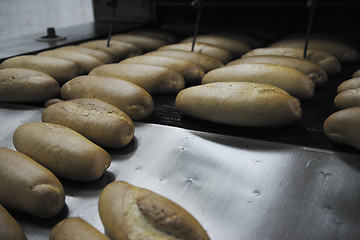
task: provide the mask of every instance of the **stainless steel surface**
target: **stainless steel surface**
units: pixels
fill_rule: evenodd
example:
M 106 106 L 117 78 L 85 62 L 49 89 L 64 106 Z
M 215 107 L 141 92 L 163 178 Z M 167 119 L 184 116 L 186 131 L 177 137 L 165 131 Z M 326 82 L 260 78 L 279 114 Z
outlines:
M 327 239 L 360 239 L 360 168 L 359 155 L 335 152 L 320 149 L 275 143 L 188 130 L 165 126 L 137 122 L 134 140 L 126 148 L 109 150 L 113 160 L 112 164 L 102 178 L 92 183 L 81 183 L 62 179 L 66 193 L 66 208 L 56 217 L 50 220 L 44 220 L 24 214 L 14 213 L 24 230 L 29 240 L 37 240 L 48 239 L 48 235 L 52 227 L 63 218 L 73 216 L 80 216 L 103 232 L 103 227 L 97 211 L 98 196 L 105 185 L 115 180 L 124 180 L 138 186 L 150 189 L 178 203 L 191 213 L 204 226 L 212 240 L 249 239 Z M 12 134 L 18 126 L 26 122 L 40 121 L 42 107 L 35 107 L 0 103 L 1 126 L 0 146 L 14 149 L 12 142 Z

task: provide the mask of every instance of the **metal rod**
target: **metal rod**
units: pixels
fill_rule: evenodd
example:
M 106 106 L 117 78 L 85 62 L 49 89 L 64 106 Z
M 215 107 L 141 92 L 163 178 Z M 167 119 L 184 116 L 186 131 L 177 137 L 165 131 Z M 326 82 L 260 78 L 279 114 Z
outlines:
M 307 29 L 305 42 L 304 49 L 303 58 L 306 59 L 308 46 L 309 45 L 310 37 L 314 15 L 316 4 L 317 1 L 315 0 L 309 0 L 307 3 L 308 8 L 310 9 L 310 14 Z
M 192 44 L 191 52 L 193 52 L 195 47 L 197 35 L 198 35 L 199 26 L 201 17 L 201 11 L 203 6 L 203 2 L 205 1 L 200 0 L 196 0 L 192 2 L 191 6 L 195 8 L 198 8 L 196 21 L 195 26 L 193 39 Z
M 116 7 L 117 3 L 116 5 L 116 0 L 111 0 L 111 4 L 110 2 L 112 9 L 112 14 L 111 21 L 110 21 L 108 34 L 107 41 L 107 47 L 110 47 L 110 43 L 112 32 L 113 24 L 115 17 L 115 11 Z

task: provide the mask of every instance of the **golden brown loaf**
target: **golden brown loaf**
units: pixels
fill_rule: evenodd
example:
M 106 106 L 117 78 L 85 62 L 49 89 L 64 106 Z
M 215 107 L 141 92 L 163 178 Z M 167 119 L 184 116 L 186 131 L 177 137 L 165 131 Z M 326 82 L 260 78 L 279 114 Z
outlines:
M 197 220 L 183 208 L 174 202 L 164 197 L 146 189 L 140 188 L 123 181 L 117 181 L 111 183 L 104 188 L 99 199 L 99 210 L 100 216 L 106 231 L 112 240 L 169 240 L 173 239 L 196 240 L 208 240 L 209 238 L 206 232 Z
M 99 60 L 105 64 L 107 64 L 115 62 L 115 56 L 103 50 L 93 48 L 83 47 L 72 45 L 68 45 L 70 46 L 66 46 L 58 48 L 56 49 L 64 49 L 73 51 L 89 55 L 95 57 Z
M 292 57 L 285 56 L 265 55 L 260 56 L 253 56 L 240 58 L 233 61 L 227 64 L 227 66 L 246 63 L 266 63 L 278 65 L 293 68 L 304 73 L 312 80 L 313 80 L 316 86 L 321 86 L 325 84 L 328 80 L 328 76 L 324 69 L 322 69 L 319 65 L 312 62 L 308 60 Z
M 23 124 L 15 130 L 13 137 L 13 144 L 18 151 L 30 157 L 53 172 L 55 175 L 74 180 L 83 181 L 92 181 L 101 177 L 103 173 L 111 164 L 111 157 L 106 151 L 80 134 L 67 127 L 51 123 L 33 122 Z
M 43 218 L 48 218 L 53 217 L 61 211 L 65 203 L 65 195 L 63 186 L 53 173 L 29 157 L 19 152 L 5 148 L 0 148 L 0 180 L 2 189 L 0 192 L 0 204 L 4 205 L 5 207 L 29 213 L 35 216 Z
M 356 148 L 360 151 L 360 107 L 353 107 L 338 111 L 329 116 L 325 121 L 323 125 L 324 133 L 333 141 L 341 144 L 345 144 Z
M 10 58 L 6 60 L 0 64 L 0 69 L 7 68 L 22 68 L 34 70 L 45 73 L 49 75 L 59 82 L 59 84 L 63 84 L 72 78 L 77 76 L 82 73 L 82 69 L 80 65 L 72 61 L 68 60 L 50 57 L 40 56 L 26 55 L 22 55 L 24 56 L 19 56 Z
M 59 96 L 60 91 L 60 87 L 58 83 L 55 79 L 44 73 L 37 71 L 28 69 L 18 68 L 10 68 L 6 69 L 0 69 L 0 101 L 15 102 L 41 102 L 46 100 L 52 98 Z
M 278 87 L 286 91 L 291 95 L 301 100 L 311 98 L 314 93 L 315 85 L 311 79 L 310 79 L 303 73 L 294 69 L 278 65 L 254 63 L 255 64 L 243 64 L 233 65 L 213 70 L 207 73 L 204 77 L 202 81 L 203 84 L 214 82 L 245 82 L 264 83 Z
M 162 94 L 171 94 L 176 93 L 183 89 L 185 85 L 185 81 L 183 77 L 177 72 L 168 68 L 153 65 L 137 64 L 132 64 L 121 63 L 117 64 L 107 64 L 96 68 L 91 71 L 88 75 L 94 75 L 111 77 L 118 78 L 124 80 L 129 81 L 141 87 L 147 91 L 151 94 L 161 93 Z
M 26 237 L 20 225 L 19 224 L 4 207 L 0 204 L 0 239 L 3 240 L 26 240 Z
M 100 232 L 94 227 L 80 217 L 71 217 L 63 220 L 57 224 L 55 226 L 51 231 L 49 236 L 49 240 L 110 240 L 109 238 Z
M 123 111 L 133 120 L 142 120 L 150 116 L 154 107 L 154 103 L 152 98 L 149 93 L 142 88 L 128 81 L 108 77 L 92 75 L 85 76 L 80 76 L 73 79 L 61 87 L 61 97 L 66 100 L 80 98 L 96 98 L 113 105 Z
M 95 143 L 103 147 L 119 148 L 125 146 L 133 139 L 134 133 L 134 125 L 131 119 L 124 112 L 112 105 L 101 100 L 93 98 L 80 98 L 78 99 L 64 101 L 51 105 L 43 111 L 41 117 L 43 122 L 54 123 L 68 127 L 76 131 Z
M 120 34 L 116 34 L 111 36 L 111 39 L 115 41 L 119 41 L 131 43 L 135 45 L 141 49 L 144 52 L 152 51 L 157 49 L 165 45 L 169 44 L 171 43 L 164 39 L 152 36 L 148 36 L 142 35 L 144 36 L 139 36 L 138 34 L 128 33 L 122 33 Z
M 292 124 L 298 121 L 301 117 L 301 112 L 300 101 L 283 90 L 277 87 L 266 84 L 245 82 L 216 82 L 187 88 L 181 91 L 177 96 L 175 102 L 176 108 L 182 113 L 189 116 L 213 122 L 239 126 L 264 127 L 277 127 Z

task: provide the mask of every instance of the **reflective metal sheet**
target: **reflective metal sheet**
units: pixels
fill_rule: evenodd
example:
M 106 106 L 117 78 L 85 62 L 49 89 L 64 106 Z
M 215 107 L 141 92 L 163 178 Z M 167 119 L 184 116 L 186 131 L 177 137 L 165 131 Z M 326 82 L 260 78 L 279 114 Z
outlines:
M 83 183 L 61 179 L 66 191 L 66 208 L 56 217 L 49 221 L 36 218 L 26 214 L 12 212 L 23 228 L 29 240 L 46 240 L 51 229 L 58 221 L 71 216 L 80 216 L 101 231 L 104 231 L 97 209 L 98 196 L 105 185 L 115 180 L 125 180 L 132 184 L 152 190 L 178 203 L 192 214 L 204 226 L 212 240 L 249 239 L 360 239 L 360 162 L 359 155 L 299 146 L 255 140 L 248 138 L 233 137 L 153 124 L 136 123 L 135 138 L 126 148 L 112 150 L 107 148 L 114 161 L 104 176 L 95 182 Z M 25 122 L 39 121 L 42 108 L 0 104 L 1 129 L 0 146 L 12 148 L 12 134 L 19 125 Z

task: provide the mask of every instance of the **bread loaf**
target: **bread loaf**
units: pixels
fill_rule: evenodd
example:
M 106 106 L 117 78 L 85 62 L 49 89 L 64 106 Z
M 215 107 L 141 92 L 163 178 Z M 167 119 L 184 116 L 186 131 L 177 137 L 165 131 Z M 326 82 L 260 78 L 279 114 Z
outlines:
M 62 210 L 65 203 L 65 195 L 63 186 L 53 173 L 29 157 L 19 152 L 10 149 L 0 148 L 0 180 L 1 184 L 0 199 L 0 203 L 7 208 L 16 209 L 16 210 L 25 212 L 41 218 L 48 218 L 53 217 L 59 213 Z
M 116 34 L 112 35 L 111 39 L 115 41 L 121 41 L 131 43 L 135 45 L 141 49 L 144 52 L 152 51 L 157 49 L 165 45 L 169 44 L 171 43 L 164 39 L 152 36 L 144 36 L 146 35 L 140 36 L 135 34 L 129 33 L 119 33 L 121 34 Z
M 205 43 L 196 43 L 195 47 L 194 48 L 194 52 L 198 52 L 206 54 L 212 57 L 217 59 L 223 63 L 226 63 L 230 61 L 233 57 L 231 53 L 223 48 L 216 47 L 216 46 Z M 171 49 L 180 50 L 191 51 L 192 45 L 192 43 L 178 43 L 176 44 L 172 44 L 164 46 L 158 49 L 159 50 L 165 50 Z
M 353 107 L 338 111 L 330 115 L 324 122 L 323 126 L 324 132 L 328 138 L 337 143 L 348 145 L 356 148 L 360 151 L 360 107 Z
M 66 46 L 58 48 L 56 49 L 62 49 L 69 50 L 85 54 L 92 56 L 96 58 L 105 64 L 107 64 L 115 62 L 115 56 L 103 50 L 93 48 L 76 46 L 74 45 L 68 45 L 70 46 Z
M 360 88 L 353 88 L 355 89 L 351 89 L 343 91 L 338 94 L 337 95 L 334 100 L 334 105 L 339 109 L 349 108 L 351 107 L 360 106 Z
M 130 143 L 134 136 L 134 125 L 131 119 L 124 112 L 112 105 L 98 99 L 90 98 L 80 98 L 71 100 L 59 102 L 48 107 L 43 111 L 41 117 L 43 122 L 53 123 L 69 127 L 87 138 L 93 142 L 103 147 L 117 148 L 125 146 Z
M 0 239 L 3 240 L 26 240 L 26 237 L 20 225 L 19 224 L 4 207 L 0 204 Z
M 341 83 L 337 88 L 337 93 L 339 93 L 348 90 L 353 89 L 360 88 L 360 77 L 356 77 L 349 79 Z
M 85 74 L 89 73 L 92 69 L 96 67 L 105 64 L 93 56 L 87 54 L 81 53 L 75 51 L 64 49 L 56 49 L 54 50 L 50 50 L 41 52 L 36 55 L 40 56 L 51 57 L 69 60 L 73 61 L 79 64 L 84 72 L 81 73 Z
M 325 70 L 330 77 L 330 76 L 340 73 L 341 69 L 341 65 L 338 59 L 333 55 L 329 53 L 313 49 L 307 49 L 306 59 L 311 61 L 317 64 Z M 274 55 L 294 57 L 299 58 L 303 58 L 304 48 L 296 47 L 269 47 L 263 48 L 254 49 L 250 51 L 243 55 L 243 57 L 255 56 L 268 55 Z
M 145 239 L 150 240 L 167 240 L 172 239 L 201 240 L 209 239 L 208 235 L 198 221 L 184 209 L 179 205 L 164 197 L 146 189 L 140 188 L 123 181 L 117 181 L 109 184 L 102 190 L 99 200 L 99 210 L 100 216 L 106 231 L 112 240 L 141 240 Z
M 109 238 L 100 232 L 94 227 L 80 217 L 71 217 L 63 220 L 57 224 L 55 226 L 51 231 L 49 236 L 49 240 L 67 240 L 65 239 L 72 240 L 110 240 Z
M 253 56 L 240 58 L 233 61 L 227 64 L 227 66 L 240 64 L 247 63 L 266 63 L 284 66 L 285 67 L 293 68 L 305 74 L 312 80 L 313 80 L 316 86 L 322 86 L 327 82 L 328 78 L 327 74 L 319 65 L 312 62 L 308 60 L 293 57 L 283 56 L 272 56 L 274 55 L 267 56 L 264 55 L 260 56 Z
M 139 55 L 142 53 L 141 49 L 136 46 L 133 44 L 125 42 L 113 41 L 110 42 L 110 46 L 108 48 L 107 44 L 107 40 L 92 40 L 94 41 L 90 41 L 79 44 L 80 47 L 85 47 L 102 50 L 107 52 L 115 56 L 115 62 L 122 60 L 126 58 L 134 56 Z
M 82 73 L 82 69 L 80 65 L 72 61 L 68 60 L 50 57 L 38 56 L 28 55 L 19 56 L 10 58 L 6 60 L 0 64 L 0 69 L 9 68 L 22 68 L 34 70 L 45 73 L 49 75 L 59 82 L 59 84 L 63 84 L 72 78 L 77 76 Z
M 264 83 L 278 87 L 284 90 L 293 96 L 301 100 L 308 99 L 312 97 L 314 93 L 315 85 L 311 79 L 310 79 L 303 73 L 294 69 L 278 65 L 266 64 L 257 64 L 239 64 L 213 70 L 207 73 L 204 77 L 202 81 L 203 84 L 215 82 L 245 82 Z
M 181 91 L 177 96 L 175 102 L 176 108 L 182 113 L 189 116 L 213 122 L 237 126 L 258 127 L 277 127 L 292 124 L 298 121 L 301 117 L 301 111 L 300 102 L 297 98 L 293 97 L 283 90 L 277 87 L 265 84 L 244 82 L 216 82 L 188 88 Z
M 18 151 L 30 157 L 53 172 L 57 176 L 80 181 L 92 181 L 101 177 L 103 173 L 110 165 L 111 161 L 111 157 L 106 151 L 83 136 L 69 128 L 57 124 L 38 122 L 26 123 L 17 128 L 13 136 L 13 144 Z
M 238 58 L 240 57 L 244 54 L 252 49 L 251 45 L 248 43 L 244 41 L 234 38 L 222 35 L 209 34 L 199 35 L 196 38 L 196 43 L 205 43 L 218 47 L 218 48 L 222 48 L 230 52 L 234 58 Z M 194 37 L 190 37 L 183 40 L 181 41 L 184 43 L 192 43 Z
M 148 55 L 144 55 L 140 56 L 137 56 L 125 59 L 119 63 L 138 64 L 154 65 L 169 68 L 181 74 L 184 78 L 187 83 L 196 84 L 200 83 L 202 78 L 205 74 L 204 70 L 198 65 L 189 61 L 184 60 L 177 58 L 167 57 L 163 56 Z
M 205 72 L 218 68 L 223 66 L 222 62 L 206 54 L 201 53 L 197 52 L 192 52 L 188 51 L 171 49 L 167 50 L 166 49 L 162 49 L 162 50 L 150 52 L 145 55 L 160 56 L 171 57 L 173 58 L 185 60 L 193 63 L 198 65 L 199 66 L 204 69 Z
M 0 101 L 13 102 L 41 102 L 46 100 L 52 98 L 59 96 L 60 91 L 60 87 L 58 83 L 55 79 L 48 75 L 44 73 L 38 71 L 20 68 L 9 68 L 5 69 L 0 69 Z
M 61 95 L 63 99 L 67 100 L 79 98 L 96 98 L 104 101 L 118 108 L 123 111 L 133 120 L 142 120 L 150 116 L 154 107 L 154 103 L 152 98 L 149 93 L 142 88 L 128 81 L 108 77 L 92 75 L 80 76 L 69 81 L 69 82 L 62 86 L 61 91 Z
M 185 81 L 183 77 L 178 73 L 168 68 L 153 65 L 137 64 L 107 64 L 96 68 L 91 71 L 88 75 L 94 75 L 111 77 L 118 78 L 124 80 L 129 81 L 141 87 L 147 91 L 151 94 L 161 93 L 162 94 L 171 94 L 176 93 L 183 89 L 185 85 Z

